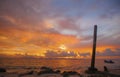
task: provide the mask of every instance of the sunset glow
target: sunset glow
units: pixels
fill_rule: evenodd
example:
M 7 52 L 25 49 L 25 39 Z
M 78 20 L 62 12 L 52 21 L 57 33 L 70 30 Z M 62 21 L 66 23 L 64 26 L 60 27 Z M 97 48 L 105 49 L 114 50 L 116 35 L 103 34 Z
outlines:
M 93 35 L 93 28 L 96 23 L 98 26 L 97 48 L 97 55 L 102 56 L 120 56 L 120 4 L 119 6 L 120 1 L 118 0 L 107 0 L 103 1 L 99 0 L 92 0 L 90 3 L 89 0 L 33 0 L 35 1 L 29 0 L 4 0 L 6 1 L 2 0 L 0 2 L 0 53 L 1 57 L 7 56 L 12 57 L 24 57 L 28 56 L 37 57 L 41 57 L 45 58 L 48 57 L 52 57 L 56 58 L 58 57 L 63 58 L 61 57 L 68 58 L 79 58 L 91 56 L 92 49 Z
M 63 50 L 66 50 L 67 49 L 65 45 L 60 45 L 59 48 Z

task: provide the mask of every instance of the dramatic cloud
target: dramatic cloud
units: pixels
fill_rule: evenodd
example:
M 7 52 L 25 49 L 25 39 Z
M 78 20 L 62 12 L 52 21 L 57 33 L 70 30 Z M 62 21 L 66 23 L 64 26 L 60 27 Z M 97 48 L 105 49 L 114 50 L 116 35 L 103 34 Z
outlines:
M 83 57 L 89 56 L 89 52 L 90 54 L 92 49 L 93 29 L 93 27 L 96 23 L 98 26 L 98 30 L 97 47 L 97 51 L 100 51 L 100 53 L 106 54 L 104 50 L 109 48 L 112 49 L 119 49 L 120 47 L 120 24 L 120 4 L 119 6 L 120 2 L 119 0 L 107 0 L 103 1 L 93 0 L 49 0 L 24 0 L 26 1 L 20 0 L 1 0 L 0 3 L 0 54 L 16 54 L 25 55 L 26 53 L 29 55 L 41 56 L 45 56 L 46 55 L 51 57 L 49 54 L 53 55 L 53 57 L 68 57 L 85 56 Z M 62 50 L 64 49 L 65 52 L 53 52 L 47 51 L 45 50 L 50 50 L 57 51 Z M 61 46 L 64 46 L 64 48 L 61 48 Z M 72 52 L 67 53 L 69 52 L 68 51 L 74 51 Z M 110 51 L 107 53 L 111 53 Z
M 50 56 L 50 58 L 53 57 L 57 58 L 68 57 L 76 57 L 77 55 L 77 54 L 71 51 L 70 52 L 62 51 L 59 52 L 51 51 L 48 50 L 45 54 L 45 56 L 49 58 Z
M 107 49 L 102 52 L 97 52 L 97 56 L 120 56 L 120 49 L 116 49 L 112 50 L 111 49 Z

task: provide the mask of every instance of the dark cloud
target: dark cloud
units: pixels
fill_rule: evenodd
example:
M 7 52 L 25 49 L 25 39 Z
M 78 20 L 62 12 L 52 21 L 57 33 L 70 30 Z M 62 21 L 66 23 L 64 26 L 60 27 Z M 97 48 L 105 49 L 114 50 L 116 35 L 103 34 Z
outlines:
M 81 53 L 78 55 L 85 57 L 90 56 L 90 53 Z
M 112 30 L 109 30 L 110 33 L 112 34 L 107 33 L 107 34 L 103 34 L 103 35 L 101 35 L 98 37 L 98 42 L 97 42 L 98 44 L 97 44 L 98 46 L 107 46 L 107 45 L 110 45 L 110 46 L 116 46 L 116 47 L 120 47 L 120 40 L 119 39 L 120 39 L 120 36 L 119 36 L 120 32 L 117 32 L 117 33 L 111 33 Z M 107 35 L 108 34 L 108 35 Z
M 19 0 L 17 1 L 15 0 L 11 1 L 5 0 L 4 2 L 3 0 L 0 6 L 0 12 L 1 10 L 0 15 L 1 17 L 2 15 L 3 19 L 7 19 L 8 20 L 2 23 L 9 23 L 9 22 L 16 26 L 17 27 L 19 27 L 23 29 L 30 30 L 38 30 L 40 31 L 45 29 L 45 24 L 43 24 L 43 16 L 45 20 L 45 18 L 46 18 L 44 14 L 47 14 L 45 13 L 40 13 L 38 14 L 34 8 L 39 8 L 37 9 L 43 11 L 42 7 L 39 6 L 41 6 L 43 1 L 41 0 L 42 1 L 35 0 L 34 2 L 32 1 L 26 1 L 28 0 L 24 1 Z M 0 25 L 3 26 L 4 28 L 4 25 Z M 13 21 L 14 19 L 14 23 Z M 10 26 L 9 24 L 8 26 Z
M 120 49 L 118 49 L 120 48 L 113 50 L 109 48 L 107 49 L 102 52 L 97 52 L 97 56 L 120 56 Z
M 45 54 L 45 56 L 49 58 L 50 57 L 57 57 L 55 58 L 59 57 L 57 58 L 64 57 L 76 57 L 77 55 L 77 54 L 71 51 L 69 52 L 63 51 L 57 52 L 48 50 Z
M 12 17 L 4 16 L 0 16 L 0 23 L 1 27 L 0 25 L 0 30 L 5 30 L 10 31 L 11 29 L 14 30 L 12 29 L 17 30 L 25 30 L 23 26 L 21 27 L 19 22 L 13 18 Z
M 58 21 L 59 27 L 59 28 L 64 29 L 77 30 L 78 28 L 75 23 L 76 21 L 73 19 L 66 17 L 68 18 L 64 18 Z
M 45 54 L 45 56 L 49 58 L 50 57 L 51 59 L 51 57 L 55 58 L 68 57 L 78 57 L 76 56 L 86 57 L 90 56 L 90 53 L 89 52 L 85 53 L 78 53 L 78 54 L 72 51 L 69 52 L 65 51 L 56 51 L 58 52 L 48 50 Z
M 13 56 L 12 56 L 5 54 L 0 54 L 0 58 L 4 58 L 2 59 L 7 58 L 30 58 L 28 59 L 33 58 L 41 58 L 36 56 L 33 55 L 29 55 L 25 54 L 26 55 L 20 54 L 16 54 Z

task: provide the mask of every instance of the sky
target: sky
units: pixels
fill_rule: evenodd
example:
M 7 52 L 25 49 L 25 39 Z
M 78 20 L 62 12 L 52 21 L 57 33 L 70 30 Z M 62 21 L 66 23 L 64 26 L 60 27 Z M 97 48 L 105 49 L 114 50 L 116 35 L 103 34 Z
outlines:
M 120 0 L 0 0 L 0 57 L 8 56 L 21 57 L 35 57 L 56 58 L 86 58 L 90 56 L 91 56 L 92 51 L 93 37 L 93 33 L 94 25 L 98 25 L 97 38 L 97 48 L 96 52 L 97 56 L 120 56 Z

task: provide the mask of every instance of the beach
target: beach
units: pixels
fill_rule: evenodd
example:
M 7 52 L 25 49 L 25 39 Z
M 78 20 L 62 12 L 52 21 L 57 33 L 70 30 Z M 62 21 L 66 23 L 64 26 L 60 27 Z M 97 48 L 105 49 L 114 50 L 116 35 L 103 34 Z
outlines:
M 86 75 L 85 70 L 87 70 L 90 64 L 90 59 L 2 59 L 1 61 L 0 59 L 1 63 L 0 66 L 6 69 L 6 72 L 0 73 L 0 77 L 64 77 L 64 75 L 66 75 L 66 72 L 68 76 L 69 74 L 69 77 L 87 77 L 91 76 L 91 74 L 87 74 Z M 104 75 L 108 75 L 110 77 L 114 77 L 114 75 L 119 76 L 120 74 L 120 68 L 119 63 L 120 63 L 119 59 L 115 59 L 112 61 L 115 61 L 115 64 L 110 64 L 104 63 L 104 60 L 102 59 L 97 59 L 96 62 L 96 67 L 99 68 L 97 69 L 103 73 L 98 74 L 100 73 L 94 74 L 94 75 L 98 77 L 103 77 Z M 104 72 L 103 66 L 107 66 L 107 67 L 109 71 L 108 73 L 106 72 Z M 46 69 L 45 67 L 50 68 L 52 68 L 46 72 L 45 70 L 45 72 L 41 72 L 44 68 Z M 43 69 L 40 68 L 44 67 Z
M 106 72 L 102 73 L 90 74 L 84 74 L 86 73 L 82 74 L 71 74 L 71 73 L 67 75 L 63 75 L 62 73 L 48 73 L 40 74 L 40 75 L 36 72 L 31 73 L 33 74 L 25 73 L 0 73 L 0 77 L 120 77 L 120 75 L 113 74 L 109 73 L 104 73 Z M 119 71 L 120 73 L 120 70 Z

